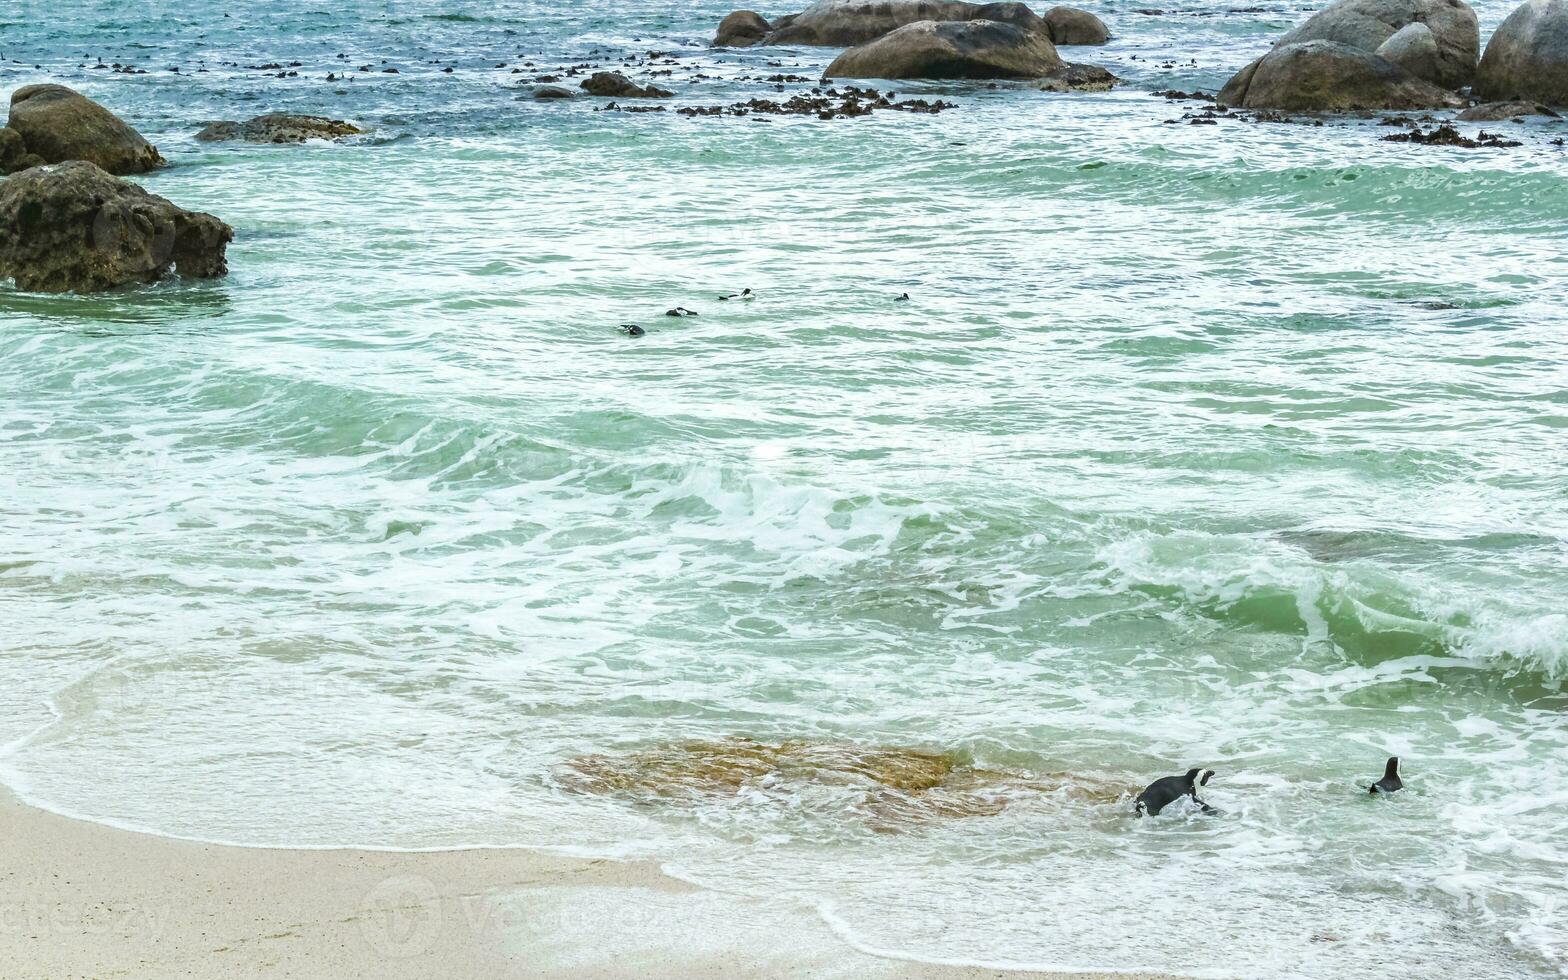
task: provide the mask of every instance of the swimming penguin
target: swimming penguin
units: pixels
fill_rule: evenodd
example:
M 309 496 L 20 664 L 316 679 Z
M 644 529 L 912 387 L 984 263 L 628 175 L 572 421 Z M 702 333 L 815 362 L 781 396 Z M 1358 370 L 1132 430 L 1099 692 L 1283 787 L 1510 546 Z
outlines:
M 619 325 L 619 331 L 629 337 L 640 337 L 645 335 L 646 331 L 640 325 L 629 323 L 624 323 Z
M 1369 793 L 1375 795 L 1380 793 L 1387 794 L 1402 790 L 1403 784 L 1398 773 L 1399 761 L 1398 757 L 1390 757 L 1387 761 L 1383 778 L 1369 786 Z
M 899 297 L 895 298 L 895 302 L 904 302 L 910 300 L 909 294 L 906 292 L 900 295 Z
M 666 316 L 673 317 L 682 317 L 695 316 L 700 315 L 695 312 L 683 307 L 677 307 L 666 311 Z
M 1157 815 L 1167 806 L 1182 796 L 1189 796 L 1206 813 L 1214 812 L 1212 807 L 1196 797 L 1196 786 L 1205 785 L 1216 773 L 1212 770 L 1204 771 L 1194 767 L 1181 776 L 1164 777 L 1150 784 L 1136 799 L 1135 811 L 1140 818 L 1146 812 L 1150 815 Z
M 721 301 L 726 301 L 732 299 L 750 300 L 754 298 L 751 288 L 745 288 L 741 293 L 735 294 L 731 294 L 718 297 Z

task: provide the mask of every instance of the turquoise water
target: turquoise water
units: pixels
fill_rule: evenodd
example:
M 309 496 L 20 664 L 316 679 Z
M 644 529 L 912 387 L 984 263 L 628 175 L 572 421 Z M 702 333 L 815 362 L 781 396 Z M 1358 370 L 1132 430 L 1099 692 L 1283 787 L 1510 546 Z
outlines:
M 0 296 L 0 777 L 36 804 L 161 833 L 256 844 L 553 845 L 656 858 L 698 882 L 810 904 L 861 946 L 927 959 L 1252 976 L 1554 975 L 1568 970 L 1568 296 L 1566 122 L 1488 125 L 1525 145 L 1479 152 L 1384 143 L 1377 121 L 1193 126 L 1153 89 L 1215 87 L 1304 14 L 1295 4 L 1244 13 L 1189 2 L 1154 17 L 1107 5 L 1112 45 L 1068 52 L 1127 78 L 1113 94 L 1051 95 L 1011 86 L 901 84 L 898 93 L 959 103 L 939 116 L 696 118 L 534 102 L 520 88 L 539 69 L 656 50 L 676 53 L 677 106 L 778 95 L 766 73 L 818 74 L 834 50 L 707 51 L 724 3 L 267 2 L 240 16 L 172 1 L 21 3 L 0 12 L 1 91 L 46 78 L 79 87 L 135 123 L 174 163 L 144 185 L 236 226 L 229 278 L 88 297 Z M 885 834 L 863 820 L 865 785 L 764 779 L 736 794 L 663 805 L 575 791 L 561 773 L 569 758 L 731 736 L 933 748 L 977 767 L 1120 788 L 1109 797 L 1003 786 L 996 816 L 932 819 Z M 358 143 L 294 147 L 196 144 L 202 123 L 278 110 L 330 113 L 373 130 Z M 1195 764 L 1220 771 L 1205 795 L 1224 815 L 1132 819 L 1131 790 Z M 1364 792 L 1390 753 L 1404 756 L 1408 793 L 1373 801 Z M 326 72 L 385 62 L 401 69 L 328 84 Z M 149 69 L 141 76 L 92 69 L 96 57 Z M 298 61 L 299 78 L 235 66 Z M 1478 6 L 1485 37 L 1509 5 Z

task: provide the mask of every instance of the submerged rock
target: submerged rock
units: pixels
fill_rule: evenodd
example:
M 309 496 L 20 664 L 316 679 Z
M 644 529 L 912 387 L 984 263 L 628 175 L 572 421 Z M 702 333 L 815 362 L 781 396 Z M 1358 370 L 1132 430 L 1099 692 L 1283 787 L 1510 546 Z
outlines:
M 24 170 L 0 183 L 0 278 L 13 278 L 18 289 L 38 292 L 97 291 L 134 283 L 149 283 L 163 277 L 172 269 L 185 276 L 212 277 L 227 274 L 225 247 L 233 239 L 233 229 L 212 215 L 188 211 L 129 182 L 114 177 L 92 163 L 76 161 Z
M 196 139 L 203 141 L 241 140 L 259 143 L 300 143 L 314 139 L 333 140 L 365 133 L 363 129 L 345 121 L 319 116 L 284 114 L 264 114 L 243 122 L 222 121 L 208 125 L 196 135 Z
M 532 90 L 532 97 L 538 100 L 561 100 L 574 98 L 575 94 L 569 89 L 555 85 L 543 84 L 535 86 Z
M 618 98 L 669 98 L 673 96 L 672 92 L 652 86 L 639 86 L 624 75 L 617 72 L 595 72 L 591 77 L 581 83 L 580 87 L 591 95 Z
M 711 47 L 746 47 L 761 44 L 773 28 L 766 19 L 754 11 L 740 10 L 727 15 L 720 23 L 715 37 L 711 43 Z
M 165 161 L 154 147 L 124 121 L 99 104 L 62 85 L 38 84 L 16 88 L 11 97 L 8 126 L 22 138 L 28 151 L 47 164 L 78 160 L 93 163 L 108 173 L 119 175 L 142 173 L 163 165 Z
M 1109 30 L 1101 19 L 1089 11 L 1067 6 L 1056 6 L 1047 11 L 1043 18 L 1049 36 L 1055 45 L 1104 45 L 1109 39 Z
M 1531 116 L 1541 116 L 1555 118 L 1560 118 L 1560 114 L 1540 103 L 1525 101 L 1510 101 L 1486 103 L 1474 106 L 1458 114 L 1457 118 L 1462 121 L 1487 122 L 1504 121 Z
M 1490 100 L 1529 99 L 1557 106 L 1568 105 L 1568 0 L 1529 0 L 1509 15 L 1495 31 L 1487 46 L 1476 73 L 1473 91 L 1477 97 Z
M 1067 773 L 1033 774 L 967 766 L 949 754 L 911 748 L 793 740 L 773 743 L 735 737 L 664 745 L 623 755 L 586 755 L 567 761 L 562 780 L 575 791 L 617 796 L 640 805 L 707 804 L 744 797 L 752 806 L 761 796 L 783 807 L 807 805 L 817 812 L 836 809 L 878 831 L 895 832 L 937 820 L 989 816 L 1018 804 L 1083 806 L 1115 803 L 1128 797 L 1129 787 L 1119 781 Z
M 1393 109 L 1456 108 L 1464 103 L 1457 95 L 1415 76 L 1372 52 L 1329 41 L 1309 41 L 1278 46 L 1230 79 L 1215 100 L 1225 106 L 1293 111 L 1339 111 Z
M 1411 58 L 1405 70 L 1434 84 L 1453 89 L 1469 84 L 1475 72 L 1479 50 L 1479 31 L 1475 11 L 1461 0 L 1336 0 L 1285 35 L 1276 44 L 1276 48 L 1309 41 L 1328 41 L 1369 53 L 1377 53 L 1399 65 L 1404 57 Z M 1405 35 L 1387 51 L 1379 51 L 1405 28 L 1414 25 L 1424 29 Z M 1428 34 L 1435 53 L 1429 57 L 1415 54 L 1416 50 L 1425 48 Z
M 824 71 L 827 77 L 902 79 L 911 78 L 972 79 L 1040 78 L 1066 66 L 1049 39 L 1042 34 L 1028 33 L 1010 25 L 989 21 L 955 22 L 925 21 L 901 27 L 878 39 L 844 52 Z

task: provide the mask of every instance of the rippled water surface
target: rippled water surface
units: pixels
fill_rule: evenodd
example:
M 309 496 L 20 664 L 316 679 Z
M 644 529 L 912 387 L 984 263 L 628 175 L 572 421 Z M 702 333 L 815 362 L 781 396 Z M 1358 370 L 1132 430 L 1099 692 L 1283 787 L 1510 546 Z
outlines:
M 1378 120 L 1190 125 L 1155 89 L 1214 88 L 1304 14 L 1300 6 L 1102 6 L 1114 43 L 1066 52 L 1126 77 L 1112 94 L 1053 95 L 1006 84 L 901 84 L 898 95 L 957 102 L 940 116 L 694 118 L 519 99 L 539 69 L 673 51 L 678 106 L 780 96 L 766 74 L 819 75 L 833 50 L 707 50 L 725 4 L 271 0 L 253 5 L 14 0 L 0 13 L 1 91 L 48 78 L 82 88 L 140 127 L 174 163 L 144 185 L 236 226 L 229 278 L 89 297 L 0 294 L 0 776 L 43 806 L 172 834 L 260 844 L 548 844 L 659 858 L 695 881 L 808 902 L 864 947 L 931 959 L 1256 976 L 1553 975 L 1568 969 L 1568 258 L 1563 121 L 1497 125 L 1523 147 L 1473 151 L 1388 144 Z M 740 737 L 799 746 L 810 760 L 881 746 L 939 752 L 992 807 L 923 808 L 853 765 L 751 776 L 669 793 L 582 787 L 583 755 L 675 774 L 694 751 Z M 357 143 L 284 147 L 195 143 L 204 122 L 279 110 L 330 113 L 373 130 Z M 1222 815 L 1132 818 L 1132 791 L 1194 764 L 1219 770 L 1205 796 Z M 1364 793 L 1390 753 L 1405 758 L 1408 793 L 1383 801 Z M 299 61 L 297 78 L 243 66 Z M 1478 6 L 1485 36 L 1509 7 Z

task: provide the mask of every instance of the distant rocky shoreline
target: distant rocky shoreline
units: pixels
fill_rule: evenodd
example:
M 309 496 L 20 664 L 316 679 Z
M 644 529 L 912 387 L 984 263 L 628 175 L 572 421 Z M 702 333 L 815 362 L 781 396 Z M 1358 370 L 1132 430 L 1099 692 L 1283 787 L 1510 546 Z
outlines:
M 1217 94 L 1164 92 L 1166 98 L 1211 101 L 1210 107 L 1183 117 L 1189 123 L 1213 123 L 1222 117 L 1284 122 L 1285 114 L 1453 110 L 1458 121 L 1495 121 L 1557 114 L 1552 107 L 1568 105 L 1568 0 L 1528 0 L 1501 23 L 1482 51 L 1477 15 L 1463 0 L 1335 0 L 1279 39 L 1267 53 L 1237 71 Z M 170 274 L 211 278 L 227 273 L 226 249 L 234 229 L 212 215 L 187 211 L 122 179 L 167 165 L 160 151 L 108 109 L 61 84 L 37 84 L 13 91 L 7 125 L 0 129 L 0 173 L 14 175 L 0 184 L 0 276 L 26 291 L 94 291 L 156 281 Z M 1047 91 L 1104 92 L 1120 80 L 1102 66 L 1065 61 L 1057 47 L 1104 45 L 1114 35 L 1092 11 L 1058 5 L 1039 15 L 1018 1 L 980 4 L 954 0 L 820 0 L 801 12 L 768 19 L 754 10 L 735 10 L 718 24 L 712 47 L 813 46 L 846 48 L 827 67 L 819 84 L 787 98 L 676 108 L 681 116 L 801 115 L 827 119 L 853 118 L 887 110 L 930 115 L 956 106 L 940 99 L 906 99 L 872 88 L 827 88 L 830 79 L 1010 81 Z M 636 57 L 615 66 L 579 65 L 537 75 L 530 95 L 543 102 L 598 97 L 602 109 L 658 113 L 674 91 L 626 75 Z M 212 122 L 195 135 L 198 140 L 283 144 L 352 138 L 366 131 L 351 122 L 323 116 L 267 113 L 248 120 Z M 1473 140 L 1434 116 L 1430 133 L 1408 118 L 1397 121 L 1410 130 L 1387 139 L 1419 145 L 1501 148 L 1520 144 L 1482 131 Z M 811 78 L 780 74 L 770 79 L 782 93 L 786 82 L 812 84 Z M 649 52 L 644 74 L 668 77 L 672 70 L 646 68 L 664 54 Z M 585 75 L 574 90 L 561 82 Z

